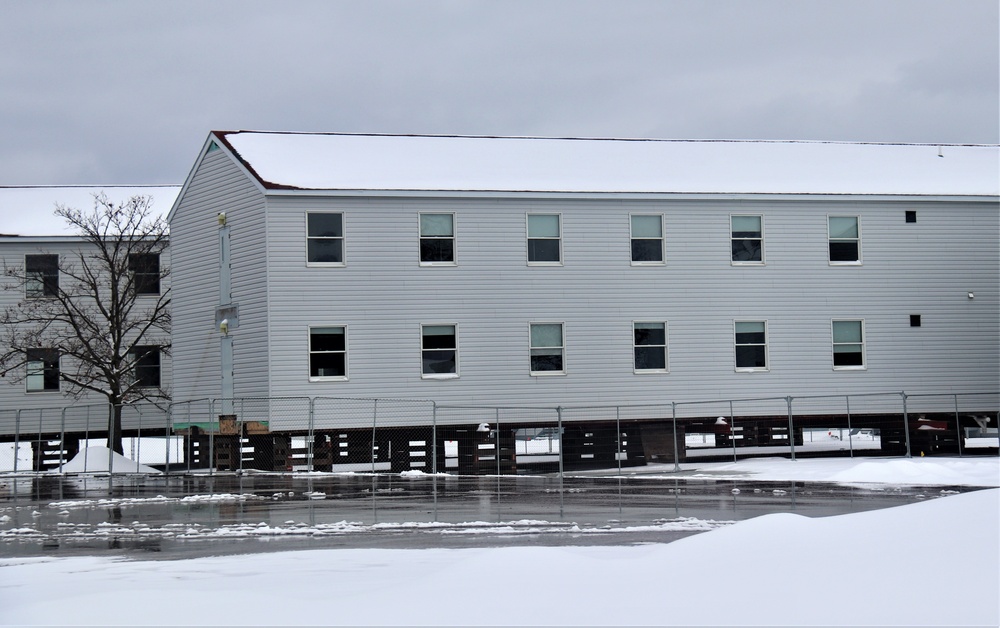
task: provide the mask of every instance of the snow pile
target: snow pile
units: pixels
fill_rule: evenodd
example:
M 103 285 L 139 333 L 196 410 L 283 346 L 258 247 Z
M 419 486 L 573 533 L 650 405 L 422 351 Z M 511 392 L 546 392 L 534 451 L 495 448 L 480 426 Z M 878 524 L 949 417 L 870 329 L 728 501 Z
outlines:
M 112 473 L 160 474 L 161 472 L 153 468 L 131 460 L 105 447 L 89 447 L 79 453 L 71 460 L 58 469 L 58 471 L 68 473 L 109 473 L 109 461 L 111 464 L 110 469 Z
M 0 587 L 0 621 L 6 624 L 163 625 L 638 625 L 995 625 L 999 624 L 1000 489 L 954 495 L 896 508 L 816 519 L 789 514 L 768 515 L 667 544 L 607 547 L 524 547 L 407 550 L 375 549 L 320 550 L 165 561 L 128 561 L 112 557 L 0 558 L 0 579 L 15 586 Z M 273 603 L 260 604 L 262 590 Z
M 694 464 L 682 464 L 682 469 L 690 469 L 691 473 L 681 477 L 742 480 L 832 482 L 844 484 L 889 483 L 922 486 L 956 485 L 990 487 L 1000 487 L 1000 457 L 985 457 L 955 458 L 937 457 L 915 458 L 869 458 L 802 459 L 794 461 L 784 458 L 765 458 L 742 460 L 736 463 Z M 652 478 L 679 477 L 677 473 L 658 473 L 654 473 L 635 476 Z M 663 465 L 665 471 L 673 469 L 673 465 Z

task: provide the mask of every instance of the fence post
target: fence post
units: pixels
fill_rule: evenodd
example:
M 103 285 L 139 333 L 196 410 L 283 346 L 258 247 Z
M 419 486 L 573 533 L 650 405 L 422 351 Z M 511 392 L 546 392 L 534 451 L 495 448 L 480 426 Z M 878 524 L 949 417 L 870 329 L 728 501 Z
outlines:
M 963 439 L 960 422 L 958 399 L 958 394 L 953 395 L 954 400 L 956 427 L 956 433 L 958 445 L 958 449 L 959 457 L 962 457 L 963 453 L 962 447 Z
M 135 406 L 137 411 L 137 418 L 138 422 L 137 431 L 137 436 L 135 441 L 136 471 L 138 473 L 140 469 L 142 431 L 142 409 L 141 404 Z
M 734 413 L 733 408 L 733 404 L 732 400 L 729 401 L 730 413 L 730 433 L 733 451 L 734 464 L 737 462 L 736 441 L 736 430 Z
M 15 411 L 15 423 L 14 438 L 15 436 L 14 445 L 14 458 L 13 471 L 16 475 L 18 471 L 18 466 L 20 442 L 20 416 L 22 410 L 19 409 Z
M 562 490 L 562 486 L 564 467 L 564 460 L 563 455 L 565 447 L 563 441 L 562 410 L 562 406 L 557 406 L 556 410 L 557 412 L 557 421 L 560 447 L 559 445 L 559 452 L 558 463 L 560 483 L 560 490 Z
M 901 391 L 900 393 L 902 401 L 903 411 L 903 416 L 905 439 L 906 449 L 906 453 L 905 457 L 908 459 L 912 457 L 907 408 L 906 398 L 907 399 L 906 391 Z
M 371 446 L 370 456 L 371 462 L 371 469 L 373 476 L 373 480 L 374 482 L 375 468 L 375 456 L 376 436 L 377 414 L 377 405 L 378 399 L 376 398 L 373 402 L 373 422 Z M 374 489 L 373 491 L 373 499 L 374 497 Z
M 170 444 L 171 440 L 170 429 L 172 422 L 172 404 L 168 404 L 166 411 L 166 418 L 164 431 L 165 439 L 165 459 L 164 474 L 169 476 L 170 466 Z
M 315 413 L 314 406 L 315 398 L 309 398 L 308 421 L 307 453 L 308 461 L 307 469 L 309 473 L 314 471 L 314 457 L 315 453 L 314 448 L 315 428 L 314 421 Z M 331 460 L 332 458 L 332 442 L 331 444 Z
M 786 399 L 788 415 L 788 432 L 790 448 L 791 460 L 795 462 L 794 432 L 794 428 L 792 406 L 792 397 L 787 395 Z
M 122 438 L 121 431 L 116 429 L 118 426 L 116 425 L 115 416 L 116 409 L 113 404 L 109 404 L 109 420 L 108 424 L 109 432 L 109 441 L 112 441 L 111 435 L 114 434 L 118 438 Z M 113 442 L 109 442 L 108 453 L 109 493 L 112 491 L 112 485 L 113 465 L 115 452 L 112 446 Z
M 432 463 L 431 472 L 435 474 L 438 472 L 437 461 L 437 447 L 436 420 L 437 408 L 436 401 L 432 401 L 432 444 L 431 448 L 432 452 Z M 435 500 L 436 498 L 436 483 L 435 485 Z
M 208 455 L 209 474 L 214 476 L 215 472 L 216 460 L 214 441 L 215 431 L 221 428 L 221 422 L 215 412 L 215 408 L 217 399 L 209 399 L 209 450 Z M 216 426 L 213 430 L 211 426 L 212 419 L 215 418 Z
M 622 464 L 622 411 L 621 406 L 615 406 L 615 449 L 617 450 L 615 453 L 615 458 L 618 462 L 618 486 L 621 486 Z M 560 449 L 563 447 L 560 443 Z
M 65 416 L 67 408 L 63 408 L 61 412 L 60 431 L 60 441 L 59 466 L 60 474 L 64 474 L 63 466 L 65 465 L 65 461 L 64 457 L 66 440 L 65 439 Z
M 677 428 L 676 413 L 676 402 L 671 402 L 672 410 L 673 439 L 674 457 L 674 471 L 678 473 L 681 469 L 679 465 L 679 452 Z M 685 449 L 686 451 L 686 444 Z
M 850 457 L 853 458 L 853 440 L 851 420 L 850 406 L 849 401 L 849 395 L 845 395 L 845 401 L 846 405 L 847 417 L 849 444 Z

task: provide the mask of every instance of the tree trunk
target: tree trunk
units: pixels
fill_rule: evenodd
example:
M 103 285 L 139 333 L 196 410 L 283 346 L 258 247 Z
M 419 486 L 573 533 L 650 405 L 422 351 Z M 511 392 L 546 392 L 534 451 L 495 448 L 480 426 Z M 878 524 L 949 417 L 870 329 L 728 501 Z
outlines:
M 124 455 L 122 435 L 122 407 L 120 403 L 111 403 L 109 409 L 107 447 L 111 450 L 119 454 Z

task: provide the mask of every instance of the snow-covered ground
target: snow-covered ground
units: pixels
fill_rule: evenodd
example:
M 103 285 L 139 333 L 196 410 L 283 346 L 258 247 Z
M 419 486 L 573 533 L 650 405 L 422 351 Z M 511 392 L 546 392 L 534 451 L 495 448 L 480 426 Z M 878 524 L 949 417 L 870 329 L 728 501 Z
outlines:
M 999 625 L 1000 612 L 1000 490 L 994 488 L 961 494 L 929 490 L 927 501 L 890 509 L 816 519 L 790 514 L 767 515 L 668 543 L 609 547 L 519 547 L 403 550 L 371 549 L 316 550 L 166 561 L 125 560 L 108 556 L 59 558 L 0 558 L 0 622 L 6 625 L 349 625 Z M 683 465 L 683 475 L 718 479 L 723 477 L 917 485 L 1000 486 L 1000 461 L 996 458 L 857 459 L 855 460 L 750 460 L 733 464 Z

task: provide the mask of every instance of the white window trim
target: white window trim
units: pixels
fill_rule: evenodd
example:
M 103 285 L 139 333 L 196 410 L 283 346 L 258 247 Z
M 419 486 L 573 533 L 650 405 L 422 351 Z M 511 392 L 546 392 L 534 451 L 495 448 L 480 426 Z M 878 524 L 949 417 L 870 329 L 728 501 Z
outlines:
M 827 214 L 827 257 L 829 266 L 863 266 L 862 223 L 860 214 Z M 857 222 L 858 237 L 857 235 L 858 257 L 857 261 L 836 261 L 830 260 L 830 255 L 829 246 L 831 241 L 830 226 L 830 217 L 847 218 L 855 218 Z
M 830 354 L 832 369 L 835 371 L 866 371 L 868 367 L 867 354 L 867 338 L 865 320 L 864 318 L 835 318 L 831 320 L 830 330 L 831 350 Z M 858 366 L 836 366 L 834 363 L 834 347 L 838 344 L 833 341 L 833 327 L 835 322 L 861 322 L 861 343 L 862 365 Z M 855 344 L 853 343 L 840 343 L 843 344 Z
M 765 218 L 763 214 L 751 213 L 732 213 L 729 215 L 730 239 L 728 254 L 730 260 L 731 266 L 751 266 L 755 267 L 766 266 L 766 247 L 765 224 Z M 732 220 L 734 216 L 751 216 L 760 218 L 761 261 L 737 261 L 733 260 L 732 248 L 733 236 L 733 227 Z
M 529 266 L 557 267 L 564 266 L 564 252 L 563 248 L 564 232 L 562 216 L 562 212 L 529 212 L 525 214 L 525 249 L 527 264 Z M 530 261 L 530 248 L 527 243 L 532 239 L 529 235 L 529 217 L 534 215 L 539 216 L 551 216 L 553 215 L 558 217 L 559 235 L 557 239 L 559 244 L 559 261 L 554 262 L 548 261 Z M 534 238 L 537 239 L 555 239 L 553 238 Z
M 458 379 L 460 376 L 460 347 L 459 324 L 455 322 L 433 322 L 429 323 L 420 323 L 420 330 L 419 362 L 418 367 L 421 374 L 421 379 L 430 380 L 445 380 Z M 455 373 L 427 374 L 423 372 L 423 328 L 430 326 L 453 326 L 455 330 Z
M 347 266 L 347 229 L 346 212 L 342 211 L 312 210 L 305 212 L 306 216 L 304 227 L 305 243 L 305 258 L 307 267 L 319 267 L 338 268 Z M 309 233 L 309 221 L 308 216 L 311 214 L 341 214 L 342 246 L 342 262 L 310 262 L 308 247 L 310 238 Z
M 733 328 L 734 366 L 735 372 L 746 373 L 762 373 L 770 371 L 771 362 L 769 352 L 769 324 L 767 319 L 735 319 L 733 322 Z M 737 365 L 736 350 L 739 345 L 736 343 L 736 327 L 737 323 L 760 323 L 764 323 L 764 332 L 765 336 L 764 341 L 765 367 L 740 367 Z M 744 346 L 757 346 L 755 345 L 741 345 Z
M 349 344 L 349 330 L 347 324 L 333 323 L 327 324 L 317 324 L 308 326 L 306 338 L 307 360 L 307 374 L 309 382 L 345 381 L 349 380 L 350 353 Z M 342 376 L 311 376 L 311 360 L 312 355 L 311 346 L 311 335 L 313 329 L 326 328 L 332 327 L 340 327 L 344 329 L 344 368 L 345 374 Z
M 567 364 L 566 325 L 564 321 L 550 321 L 543 320 L 539 321 L 530 321 L 528 324 L 528 356 L 529 374 L 532 376 L 544 377 L 557 376 L 564 376 L 568 374 Z M 531 350 L 537 348 L 532 346 L 531 341 L 531 327 L 534 325 L 547 325 L 553 325 L 557 324 L 561 326 L 562 346 L 561 344 L 563 369 L 560 371 L 537 371 L 531 370 Z M 549 347 L 538 347 L 540 349 Z
M 632 354 L 633 373 L 639 375 L 670 373 L 670 356 L 669 325 L 667 320 L 651 320 L 645 319 L 643 320 L 633 320 L 631 328 L 632 336 L 632 345 L 633 349 Z M 663 324 L 664 328 L 665 344 L 663 347 L 664 351 L 665 365 L 665 369 L 637 369 L 635 365 L 635 349 L 638 345 L 635 344 L 635 325 L 638 323 L 648 323 Z
M 458 265 L 457 226 L 456 213 L 444 211 L 426 211 L 418 213 L 417 222 L 417 233 L 418 237 L 417 248 L 417 254 L 418 262 L 421 267 L 453 267 Z M 430 215 L 452 215 L 452 236 L 451 234 L 453 260 L 448 262 L 425 262 L 420 259 L 420 247 L 421 241 L 424 237 L 421 232 L 421 216 L 425 214 Z M 429 236 L 429 238 L 434 238 L 434 236 Z
M 638 212 L 629 214 L 629 256 L 631 266 L 664 266 L 666 262 L 665 237 L 666 236 L 664 214 Z M 633 240 L 637 239 L 644 240 L 651 240 L 655 238 L 637 238 L 632 235 L 632 216 L 657 216 L 660 220 L 660 245 L 661 261 L 635 261 L 632 257 L 631 245 Z M 658 322 L 656 321 L 640 321 L 643 322 Z

